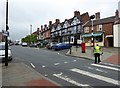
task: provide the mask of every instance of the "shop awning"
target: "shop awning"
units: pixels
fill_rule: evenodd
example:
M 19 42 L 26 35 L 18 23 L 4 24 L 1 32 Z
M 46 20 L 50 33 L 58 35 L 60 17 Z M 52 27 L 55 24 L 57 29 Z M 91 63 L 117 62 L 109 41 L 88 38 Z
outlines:
M 93 35 L 94 37 L 99 36 L 100 36 L 104 33 L 101 32 L 99 33 L 93 33 Z M 82 34 L 82 37 L 91 37 L 92 36 L 91 32 L 90 34 Z

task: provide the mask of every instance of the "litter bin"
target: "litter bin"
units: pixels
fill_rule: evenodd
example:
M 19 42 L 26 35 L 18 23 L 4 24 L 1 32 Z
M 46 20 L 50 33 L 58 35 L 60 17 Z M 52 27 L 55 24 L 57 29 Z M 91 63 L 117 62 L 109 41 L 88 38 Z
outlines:
M 81 46 L 82 46 L 82 53 L 85 53 L 85 43 L 83 42 Z

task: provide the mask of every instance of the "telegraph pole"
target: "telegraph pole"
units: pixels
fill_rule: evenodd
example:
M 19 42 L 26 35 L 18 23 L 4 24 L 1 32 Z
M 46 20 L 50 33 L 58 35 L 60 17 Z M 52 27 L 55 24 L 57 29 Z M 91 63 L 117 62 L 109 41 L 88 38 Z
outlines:
M 8 0 L 6 2 L 6 31 L 7 35 L 5 37 L 5 66 L 8 66 L 8 28 L 9 30 L 8 21 Z

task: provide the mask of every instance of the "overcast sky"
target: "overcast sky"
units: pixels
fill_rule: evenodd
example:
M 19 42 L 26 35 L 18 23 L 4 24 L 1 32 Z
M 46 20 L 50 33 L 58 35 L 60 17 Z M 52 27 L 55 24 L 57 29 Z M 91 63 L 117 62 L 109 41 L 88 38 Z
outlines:
M 72 18 L 74 15 L 74 11 L 80 11 L 80 15 L 86 12 L 88 12 L 90 16 L 91 15 L 95 14 L 96 12 L 100 12 L 101 18 L 109 17 L 110 16 L 114 16 L 115 14 L 116 9 L 118 9 L 118 1 L 120 1 L 120 0 L 84 0 L 8 0 L 9 2 L 9 24 L 10 38 L 13 40 L 17 40 L 22 38 L 30 34 L 30 25 L 34 26 L 33 27 L 32 30 L 33 32 L 37 30 L 36 29 L 42 25 L 47 24 L 48 26 L 49 21 L 55 22 L 55 19 L 60 19 L 61 23 L 62 22 L 66 19 Z M 5 12 L 6 0 L 0 0 L 0 30 L 4 30 L 5 28 Z

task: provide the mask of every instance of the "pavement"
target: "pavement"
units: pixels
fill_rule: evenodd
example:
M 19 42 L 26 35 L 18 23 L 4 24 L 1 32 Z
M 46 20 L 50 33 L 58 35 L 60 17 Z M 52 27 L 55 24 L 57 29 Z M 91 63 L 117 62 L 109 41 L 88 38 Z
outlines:
M 39 86 L 39 87 L 48 86 L 51 88 L 61 88 L 59 87 L 60 85 L 47 78 L 43 76 L 32 68 L 28 66 L 23 63 L 9 63 L 9 65 L 7 66 L 3 65 L 5 64 L 1 64 L 0 63 L 1 67 L 0 71 L 2 71 L 1 74 L 2 72 L 2 76 L 0 76 L 0 80 L 1 78 L 3 79 L 1 80 L 0 81 L 3 83 L 1 83 L 3 88 L 10 87 L 14 88 L 15 86 L 15 88 L 18 87 L 33 88 L 35 88 Z
M 119 48 L 115 48 L 111 47 L 107 48 L 108 47 L 102 47 L 103 54 L 100 56 L 102 62 L 114 64 L 120 65 L 120 52 Z M 65 54 L 71 56 L 86 58 L 84 59 L 94 60 L 93 47 L 85 47 L 85 53 L 82 53 L 82 51 L 81 47 L 77 46 L 79 47 L 73 46 L 71 49 L 71 53 L 70 55 L 70 50 Z
M 0 63 L 0 86 L 4 86 L 2 87 L 5 88 L 9 86 L 9 87 L 12 86 L 12 88 L 16 87 L 17 85 L 18 87 L 21 86 L 27 88 L 35 88 L 39 86 L 43 87 L 44 86 L 52 88 L 60 88 L 60 85 L 53 81 L 43 76 L 34 69 L 28 66 L 21 62 L 20 63 L 14 62 L 16 63 L 9 63 L 9 66 L 5 66 L 4 63 Z M 120 65 L 119 54 L 118 48 L 108 48 L 104 47 L 102 48 L 104 53 L 101 57 L 101 61 L 104 62 Z M 77 47 L 77 49 L 74 45 L 71 49 L 71 53 L 70 55 L 70 50 L 65 54 L 71 56 L 86 58 L 84 59 L 94 60 L 94 55 L 93 57 L 92 48 L 90 47 L 86 47 L 85 53 L 82 53 L 81 47 Z

